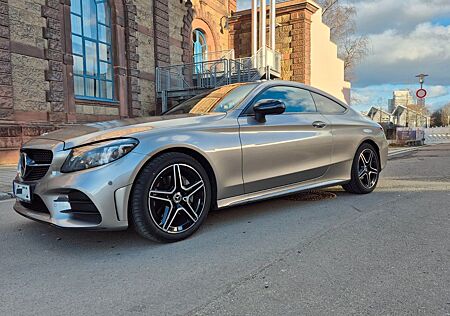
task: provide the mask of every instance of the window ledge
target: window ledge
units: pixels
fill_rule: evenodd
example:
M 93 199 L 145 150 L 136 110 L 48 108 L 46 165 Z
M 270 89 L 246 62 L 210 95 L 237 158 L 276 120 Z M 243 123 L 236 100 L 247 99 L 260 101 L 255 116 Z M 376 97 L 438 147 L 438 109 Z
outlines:
M 115 100 L 96 99 L 87 97 L 85 98 L 76 96 L 75 99 L 75 104 L 79 104 L 97 106 L 117 106 L 121 103 L 119 101 Z

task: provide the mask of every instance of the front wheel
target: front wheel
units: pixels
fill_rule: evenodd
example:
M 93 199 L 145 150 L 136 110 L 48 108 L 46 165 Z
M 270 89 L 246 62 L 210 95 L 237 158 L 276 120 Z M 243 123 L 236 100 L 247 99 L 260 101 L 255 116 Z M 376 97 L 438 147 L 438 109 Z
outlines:
M 347 192 L 359 194 L 366 194 L 372 192 L 376 188 L 379 178 L 380 169 L 381 169 L 378 155 L 374 147 L 367 143 L 363 143 L 358 149 L 354 158 L 352 166 L 350 182 L 342 186 Z
M 191 156 L 181 153 L 166 153 L 154 159 L 144 167 L 138 176 L 134 184 L 131 196 L 131 217 L 136 231 L 145 238 L 161 242 L 175 242 L 186 238 L 193 234 L 200 226 L 207 216 L 211 203 L 211 188 L 209 178 L 204 168 Z

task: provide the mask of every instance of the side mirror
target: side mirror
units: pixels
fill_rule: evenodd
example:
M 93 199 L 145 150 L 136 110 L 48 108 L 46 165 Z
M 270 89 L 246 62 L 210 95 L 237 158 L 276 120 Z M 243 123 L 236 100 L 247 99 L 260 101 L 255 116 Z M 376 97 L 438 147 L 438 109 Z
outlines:
M 264 123 L 266 120 L 265 116 L 268 115 L 276 115 L 284 113 L 286 109 L 286 107 L 284 103 L 278 100 L 272 99 L 265 99 L 256 103 L 253 107 L 253 108 L 255 115 L 255 119 L 259 122 Z

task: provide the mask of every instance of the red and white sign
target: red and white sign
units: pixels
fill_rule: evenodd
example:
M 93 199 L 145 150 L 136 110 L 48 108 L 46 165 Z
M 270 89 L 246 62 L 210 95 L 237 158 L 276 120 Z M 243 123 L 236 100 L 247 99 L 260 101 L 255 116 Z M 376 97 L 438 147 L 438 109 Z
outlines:
M 427 91 L 426 90 L 421 88 L 422 89 L 417 90 L 416 94 L 417 98 L 422 99 L 426 97 L 427 93 Z

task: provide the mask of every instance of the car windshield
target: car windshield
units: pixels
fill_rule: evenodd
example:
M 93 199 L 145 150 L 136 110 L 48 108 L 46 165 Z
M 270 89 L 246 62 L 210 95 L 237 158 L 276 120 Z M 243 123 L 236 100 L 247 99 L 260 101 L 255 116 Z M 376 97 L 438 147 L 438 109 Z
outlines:
M 163 115 L 186 114 L 205 114 L 213 112 L 227 112 L 237 106 L 257 85 L 256 83 L 252 84 L 234 84 L 221 87 L 192 98 L 178 105 L 164 113 Z

